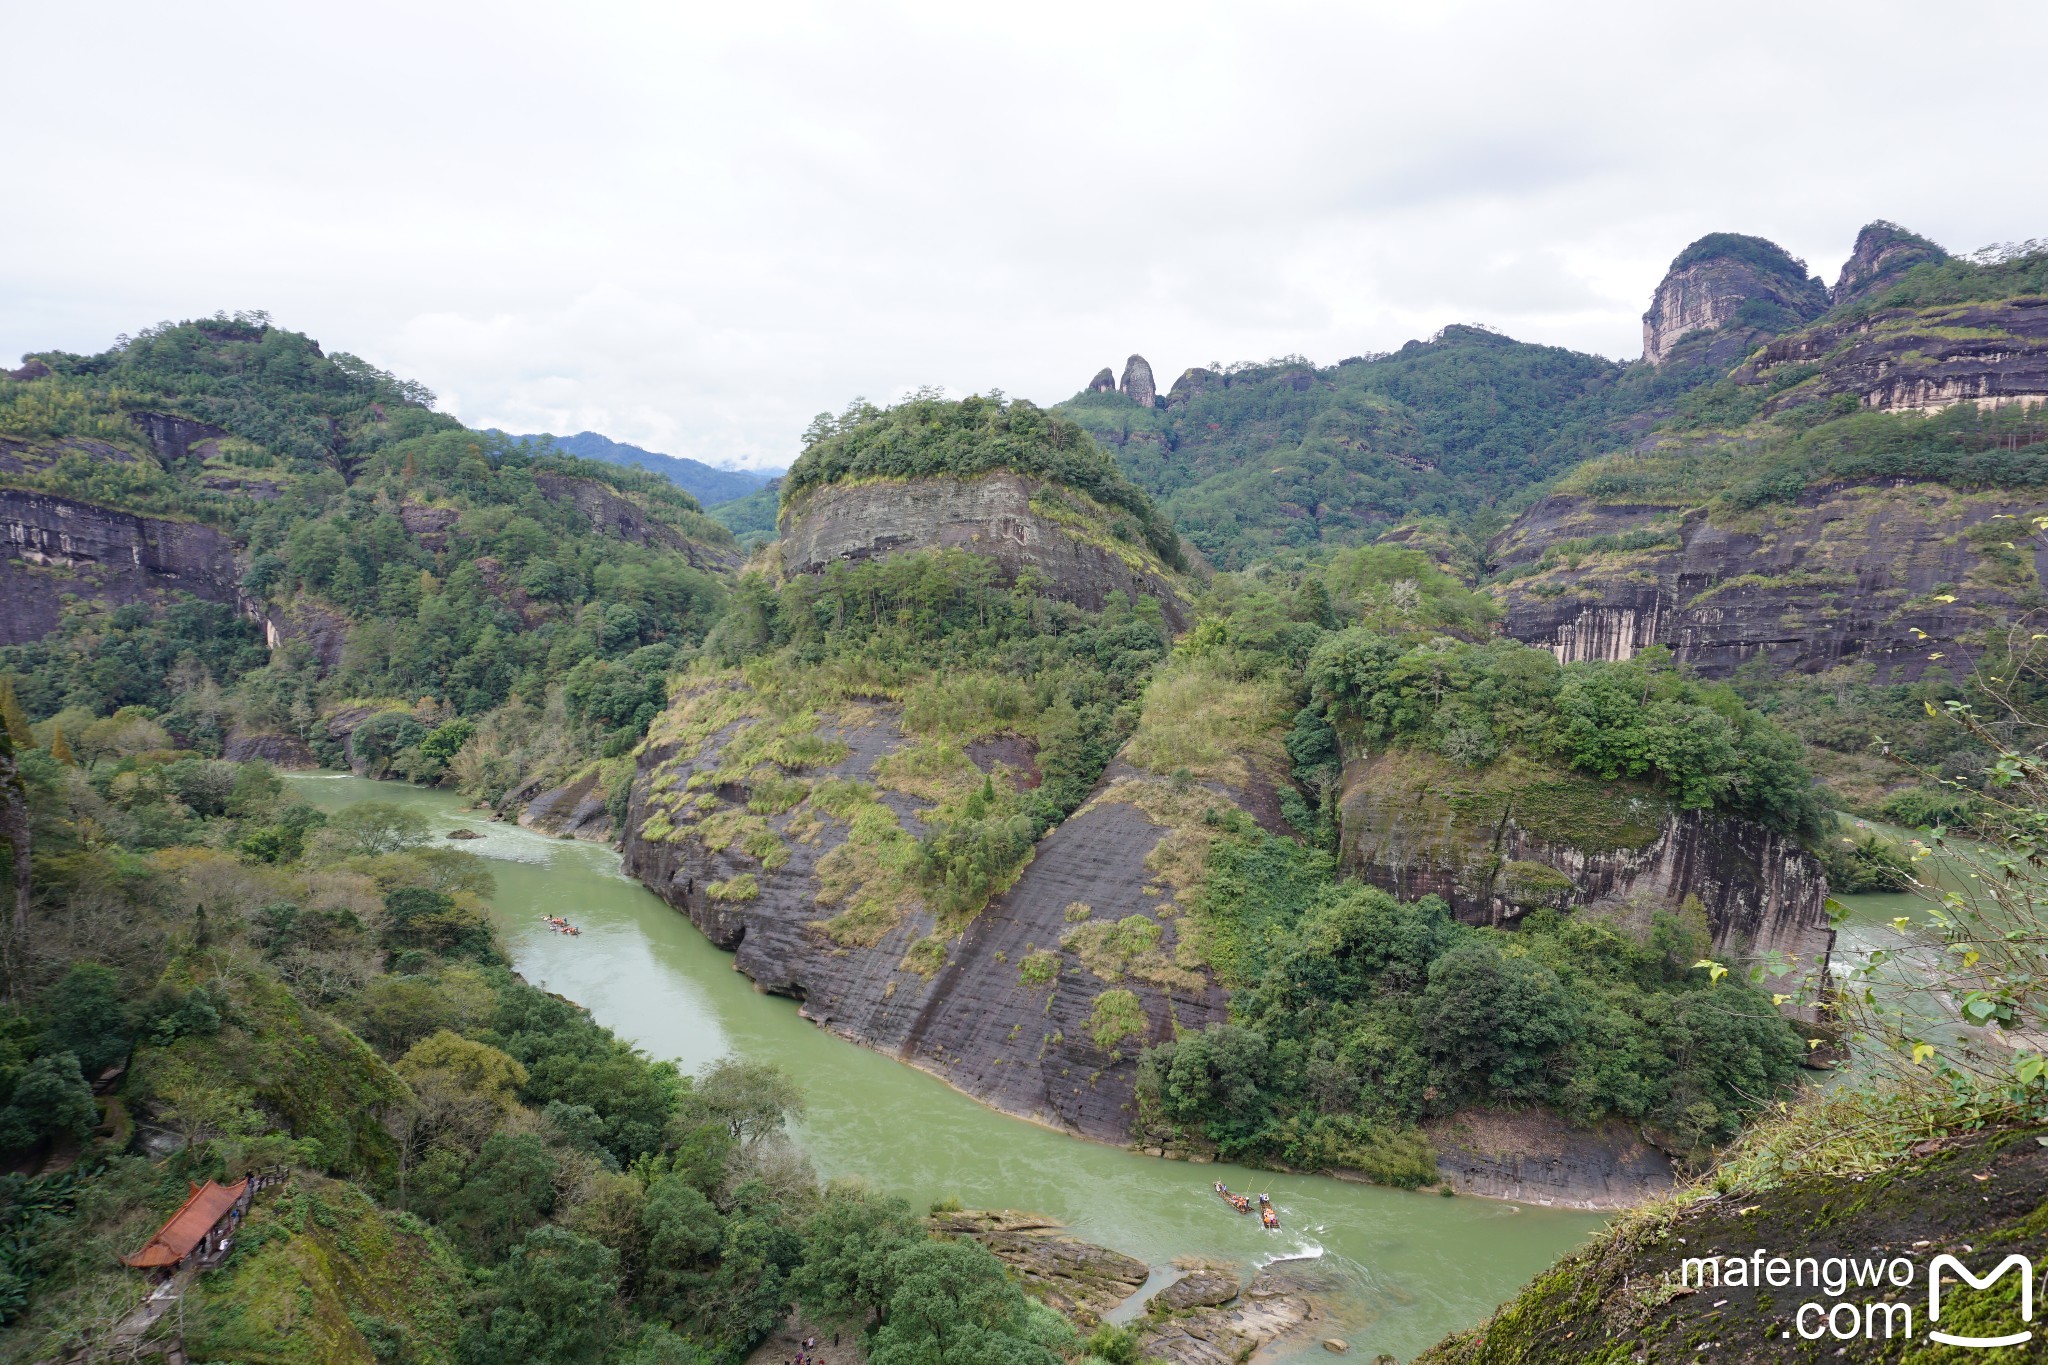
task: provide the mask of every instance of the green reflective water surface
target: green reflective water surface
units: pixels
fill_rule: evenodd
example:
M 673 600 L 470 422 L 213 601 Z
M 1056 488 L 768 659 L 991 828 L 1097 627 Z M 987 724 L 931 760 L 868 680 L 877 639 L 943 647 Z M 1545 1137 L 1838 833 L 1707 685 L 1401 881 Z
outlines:
M 369 799 L 405 804 L 427 815 L 438 838 L 459 827 L 485 836 L 455 845 L 493 860 L 498 927 L 515 966 L 529 981 L 585 1005 L 603 1023 L 656 1057 L 673 1058 L 688 1072 L 730 1052 L 781 1063 L 804 1088 L 810 1110 L 796 1134 L 823 1176 L 857 1175 L 920 1206 L 951 1197 L 968 1207 L 1018 1208 L 1066 1222 L 1073 1235 L 1141 1257 L 1161 1271 L 1176 1257 L 1199 1256 L 1252 1267 L 1279 1257 L 1311 1257 L 1332 1317 L 1315 1334 L 1346 1337 L 1357 1359 L 1387 1351 L 1404 1360 L 1452 1331 L 1473 1326 L 1544 1267 L 1602 1226 L 1602 1216 L 1465 1197 L 1447 1198 L 1224 1166 L 1168 1162 L 1077 1139 L 988 1109 L 921 1071 L 833 1036 L 799 1017 L 794 1002 L 757 991 L 686 919 L 621 872 L 617 853 L 591 844 L 550 838 L 467 811 L 448 793 L 340 776 L 293 776 L 294 793 L 325 809 Z M 1274 1235 L 1225 1207 L 1210 1190 L 1216 1180 L 1272 1194 L 1284 1224 Z M 540 921 L 543 913 L 561 914 L 583 930 L 576 938 L 553 933 Z M 1328 1359 L 1313 1339 L 1272 1359 Z

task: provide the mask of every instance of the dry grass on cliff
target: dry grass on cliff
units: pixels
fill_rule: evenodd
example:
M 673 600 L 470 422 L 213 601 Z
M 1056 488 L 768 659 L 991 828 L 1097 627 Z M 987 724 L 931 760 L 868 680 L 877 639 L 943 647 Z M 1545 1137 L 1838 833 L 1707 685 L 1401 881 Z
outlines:
M 1140 721 L 1123 754 L 1129 763 L 1166 777 L 1184 771 L 1198 781 L 1219 781 L 1243 791 L 1251 785 L 1253 765 L 1268 774 L 1286 772 L 1286 757 L 1278 735 L 1287 700 L 1282 687 L 1268 680 L 1236 678 L 1222 658 L 1205 655 L 1176 657 L 1157 673 L 1146 689 Z

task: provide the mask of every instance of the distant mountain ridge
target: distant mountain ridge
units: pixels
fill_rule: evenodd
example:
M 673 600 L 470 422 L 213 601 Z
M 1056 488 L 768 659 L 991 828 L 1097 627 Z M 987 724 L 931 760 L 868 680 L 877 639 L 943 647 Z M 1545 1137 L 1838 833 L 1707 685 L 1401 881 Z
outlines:
M 733 501 L 760 490 L 782 471 L 757 471 L 720 469 L 691 458 L 674 456 L 615 441 L 597 432 L 585 431 L 568 437 L 545 433 L 518 435 L 514 439 L 546 441 L 569 455 L 648 470 L 663 476 L 695 497 L 706 507 Z

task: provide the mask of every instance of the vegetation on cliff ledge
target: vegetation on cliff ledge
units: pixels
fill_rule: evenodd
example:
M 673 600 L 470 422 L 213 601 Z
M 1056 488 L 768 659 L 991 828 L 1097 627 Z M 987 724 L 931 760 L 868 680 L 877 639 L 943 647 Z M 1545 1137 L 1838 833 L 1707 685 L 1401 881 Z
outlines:
M 954 403 L 923 394 L 884 410 L 859 399 L 839 415 L 820 414 L 805 435 L 805 449 L 782 482 L 782 505 L 789 508 L 811 489 L 836 482 L 869 478 L 971 478 L 996 470 L 1008 470 L 1072 487 L 1128 518 L 1126 538 L 1145 545 L 1171 568 L 1184 569 L 1187 562 L 1172 526 L 1146 494 L 1124 476 L 1112 458 L 1075 421 L 1022 400 L 975 395 Z

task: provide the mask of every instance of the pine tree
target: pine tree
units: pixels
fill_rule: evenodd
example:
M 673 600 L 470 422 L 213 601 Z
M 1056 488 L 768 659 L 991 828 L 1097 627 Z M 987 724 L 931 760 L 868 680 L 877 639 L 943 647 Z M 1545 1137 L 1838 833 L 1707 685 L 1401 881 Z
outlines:
M 19 750 L 35 747 L 33 734 L 27 717 L 17 698 L 11 676 L 0 675 L 0 728 L 4 728 Z

